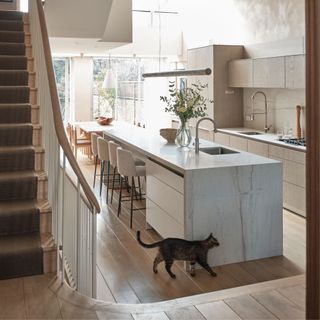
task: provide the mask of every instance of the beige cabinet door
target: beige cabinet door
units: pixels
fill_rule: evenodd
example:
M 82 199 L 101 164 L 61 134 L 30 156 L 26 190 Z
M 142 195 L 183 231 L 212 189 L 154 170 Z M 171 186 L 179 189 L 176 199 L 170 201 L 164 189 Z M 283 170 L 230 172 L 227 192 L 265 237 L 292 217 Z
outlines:
M 289 56 L 285 57 L 286 75 L 286 88 L 291 89 L 304 89 L 305 87 L 305 55 L 296 55 L 294 56 Z
M 253 60 L 251 59 L 241 59 L 237 60 L 234 60 L 229 62 L 228 67 L 228 77 L 229 86 L 232 87 L 253 87 Z
M 285 88 L 285 57 L 275 57 L 273 58 L 262 58 L 253 60 L 253 87 L 258 88 Z

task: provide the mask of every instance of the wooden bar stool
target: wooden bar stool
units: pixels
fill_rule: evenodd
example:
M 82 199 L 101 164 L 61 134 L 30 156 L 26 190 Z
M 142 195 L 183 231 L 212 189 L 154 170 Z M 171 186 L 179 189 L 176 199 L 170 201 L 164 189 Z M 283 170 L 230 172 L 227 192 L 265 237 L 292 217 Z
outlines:
M 140 199 L 142 200 L 141 190 L 140 183 L 140 177 L 146 177 L 146 165 L 137 165 L 131 151 L 125 150 L 120 147 L 116 148 L 117 156 L 117 168 L 120 175 L 120 190 L 118 208 L 118 217 L 121 211 L 121 201 L 128 201 L 123 199 L 122 194 L 122 185 L 123 179 L 127 179 L 131 182 L 130 203 L 131 201 L 130 208 L 130 228 L 132 228 L 133 212 L 135 210 L 141 210 L 146 208 L 133 208 L 133 201 L 134 193 L 136 190 L 134 178 L 138 177 L 140 193 Z
M 95 183 L 97 174 L 96 172 L 97 170 L 98 158 L 98 149 L 97 140 L 99 136 L 95 133 L 91 133 L 91 151 L 94 158 L 95 169 L 94 172 L 93 188 L 95 187 Z

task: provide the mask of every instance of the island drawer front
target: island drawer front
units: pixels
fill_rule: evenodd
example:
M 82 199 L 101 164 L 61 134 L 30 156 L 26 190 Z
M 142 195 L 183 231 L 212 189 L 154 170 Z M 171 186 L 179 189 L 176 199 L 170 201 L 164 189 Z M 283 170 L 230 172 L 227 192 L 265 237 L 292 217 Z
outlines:
M 182 194 L 178 192 L 170 186 L 161 181 L 153 176 L 147 175 L 147 198 L 151 200 L 155 203 L 164 211 L 174 219 L 180 224 L 183 225 L 184 223 L 184 198 Z
M 183 194 L 184 192 L 184 178 L 175 173 L 156 163 L 150 160 L 147 160 L 146 165 L 147 169 L 146 167 L 147 175 L 153 176 L 162 181 L 176 190 Z
M 151 226 L 164 238 L 171 237 L 184 238 L 184 230 L 183 225 L 181 225 L 174 219 L 163 210 L 159 206 L 149 199 L 147 197 L 146 204 L 146 217 L 147 223 Z

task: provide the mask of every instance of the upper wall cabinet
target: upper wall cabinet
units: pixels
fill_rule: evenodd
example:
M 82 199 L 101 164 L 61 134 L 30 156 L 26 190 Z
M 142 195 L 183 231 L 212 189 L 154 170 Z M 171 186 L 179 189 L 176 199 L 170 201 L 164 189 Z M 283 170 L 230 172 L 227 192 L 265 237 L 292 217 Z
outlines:
M 278 57 L 234 60 L 229 62 L 229 83 L 230 87 L 240 87 L 244 88 L 248 87 L 255 88 L 281 88 L 296 89 L 305 88 L 305 55 L 291 55 L 293 56 Z
M 230 87 L 253 87 L 253 60 L 251 59 L 242 59 L 238 60 L 234 60 L 229 62 L 229 83 Z
M 286 82 L 286 88 L 291 89 L 301 89 L 305 88 L 305 56 L 303 55 L 297 55 L 293 56 L 289 56 L 285 57 Z
M 284 57 L 277 57 L 275 58 L 269 58 L 253 59 L 253 81 L 254 87 L 261 88 L 285 88 L 285 61 Z

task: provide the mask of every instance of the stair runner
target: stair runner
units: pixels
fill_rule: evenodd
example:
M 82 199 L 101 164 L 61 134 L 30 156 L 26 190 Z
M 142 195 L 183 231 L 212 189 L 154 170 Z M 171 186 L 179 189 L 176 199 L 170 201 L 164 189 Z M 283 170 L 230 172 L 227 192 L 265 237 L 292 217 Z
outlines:
M 35 173 L 35 151 L 32 145 L 33 133 L 33 128 L 31 121 L 30 89 L 28 83 L 27 58 L 25 54 L 23 13 L 15 11 L 0 11 L 0 279 L 4 279 L 39 274 L 43 273 L 43 252 L 40 239 L 40 214 L 37 204 L 37 195 L 38 179 Z

